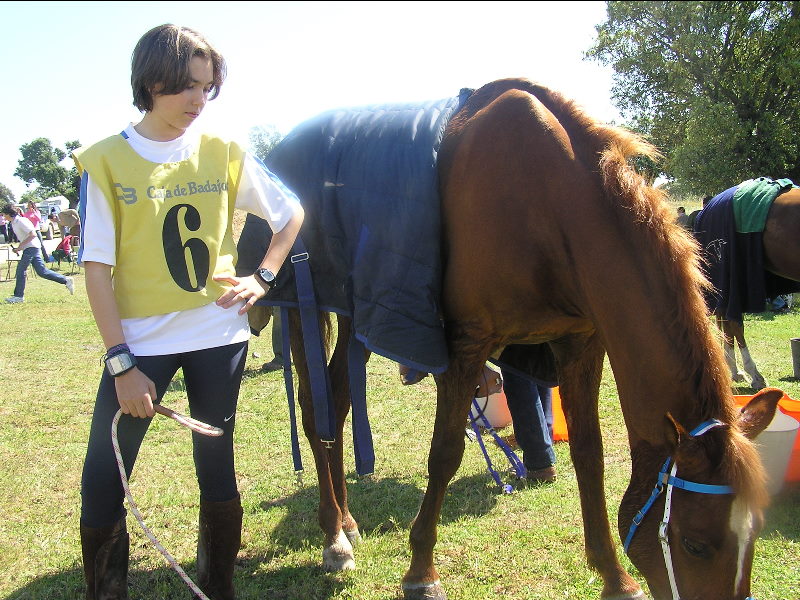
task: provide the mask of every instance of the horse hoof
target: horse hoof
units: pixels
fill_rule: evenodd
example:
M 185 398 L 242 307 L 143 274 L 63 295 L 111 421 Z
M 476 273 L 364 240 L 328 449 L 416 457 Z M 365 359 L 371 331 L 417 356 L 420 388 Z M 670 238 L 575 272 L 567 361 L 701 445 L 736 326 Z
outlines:
M 602 600 L 648 600 L 648 598 L 641 589 L 635 592 L 627 593 L 621 595 L 607 596 L 602 596 Z
M 323 566 L 326 571 L 343 571 L 355 569 L 355 563 L 352 545 L 344 533 L 340 531 L 335 542 L 323 550 Z
M 751 387 L 756 391 L 760 390 L 768 386 L 767 381 L 762 377 L 752 379 L 751 383 Z
M 403 583 L 402 585 L 404 596 L 404 600 L 447 600 L 446 593 L 438 580 L 431 583 Z
M 360 542 L 362 538 L 358 529 L 357 528 L 349 531 L 345 531 L 345 534 L 349 542 L 353 545 Z
M 745 374 L 741 371 L 734 374 L 732 374 L 732 381 L 737 382 L 743 382 L 747 379 L 745 379 Z
M 352 552 L 348 554 L 334 551 L 329 548 L 323 551 L 323 566 L 326 571 L 337 572 L 342 571 L 355 570 L 355 561 Z

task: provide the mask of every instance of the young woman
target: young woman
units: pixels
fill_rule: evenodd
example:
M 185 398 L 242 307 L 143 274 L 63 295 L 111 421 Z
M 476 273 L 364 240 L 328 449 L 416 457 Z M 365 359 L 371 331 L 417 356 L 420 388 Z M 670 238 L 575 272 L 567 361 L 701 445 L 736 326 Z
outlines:
M 300 229 L 304 214 L 296 197 L 237 145 L 212 136 L 191 134 L 187 131 L 210 99 L 217 97 L 225 75 L 225 60 L 197 31 L 169 24 L 148 31 L 133 50 L 131 79 L 134 105 L 145 113 L 140 122 L 73 155 L 82 177 L 80 214 L 82 219 L 79 259 L 84 266 L 90 307 L 107 350 L 94 412 L 82 480 L 81 537 L 88 598 L 127 598 L 128 537 L 125 526 L 124 496 L 111 443 L 111 423 L 118 408 L 124 413 L 117 430 L 125 468 L 129 475 L 154 410 L 177 370 L 182 368 L 192 417 L 223 429 L 223 437 L 193 436 L 194 458 L 200 493 L 198 556 L 198 585 L 214 600 L 233 599 L 233 565 L 240 545 L 242 509 L 234 472 L 233 432 L 239 388 L 246 358 L 249 330 L 246 312 L 270 288 Z M 231 228 L 234 208 L 250 211 L 270 223 L 274 236 L 255 275 L 235 277 L 236 252 Z
M 30 220 L 35 230 L 40 246 L 43 259 L 45 263 L 51 262 L 50 256 L 45 246 L 41 233 L 41 227 L 42 217 L 41 213 L 36 205 L 34 201 L 28 201 L 26 205 L 26 210 L 23 214 L 23 216 Z

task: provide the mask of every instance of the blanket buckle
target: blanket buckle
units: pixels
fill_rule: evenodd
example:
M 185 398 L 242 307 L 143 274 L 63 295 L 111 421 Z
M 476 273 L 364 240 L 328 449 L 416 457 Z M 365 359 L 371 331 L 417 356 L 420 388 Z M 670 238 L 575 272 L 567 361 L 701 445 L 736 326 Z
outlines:
M 294 255 L 293 254 L 290 258 L 291 263 L 296 263 L 309 260 L 309 256 L 308 252 L 305 252 Z

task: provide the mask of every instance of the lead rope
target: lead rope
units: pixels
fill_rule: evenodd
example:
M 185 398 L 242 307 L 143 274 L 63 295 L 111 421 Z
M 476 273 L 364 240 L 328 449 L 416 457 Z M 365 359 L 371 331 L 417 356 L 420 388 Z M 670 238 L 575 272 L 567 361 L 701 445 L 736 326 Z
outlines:
M 200 600 L 210 600 L 185 572 L 170 553 L 164 548 L 146 524 L 131 494 L 118 441 L 117 429 L 118 423 L 123 413 L 120 408 L 113 418 L 111 429 L 111 439 L 122 484 L 126 498 L 133 513 L 146 535 L 159 552 L 164 556 L 168 563 Z M 153 405 L 156 412 L 173 419 L 182 425 L 200 434 L 217 437 L 225 433 L 220 429 L 203 423 L 159 405 Z

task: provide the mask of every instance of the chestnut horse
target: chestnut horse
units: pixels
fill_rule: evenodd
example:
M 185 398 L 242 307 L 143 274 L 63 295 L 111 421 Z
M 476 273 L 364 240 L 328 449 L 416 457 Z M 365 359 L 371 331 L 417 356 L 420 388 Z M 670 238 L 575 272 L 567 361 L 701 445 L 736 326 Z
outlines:
M 604 460 L 597 401 L 604 357 L 607 352 L 617 385 L 632 455 L 632 475 L 617 514 L 629 556 L 656 598 L 743 600 L 749 596 L 751 562 L 766 500 L 763 469 L 751 440 L 772 420 L 780 392 L 764 389 L 740 412 L 734 402 L 722 352 L 712 331 L 701 292 L 707 284 L 699 268 L 696 243 L 675 224 L 665 202 L 629 165 L 635 155 L 655 156 L 654 149 L 630 132 L 598 123 L 561 95 L 523 79 L 495 81 L 474 92 L 447 125 L 438 157 L 443 229 L 444 275 L 442 305 L 450 361 L 447 370 L 437 377 L 437 408 L 428 464 L 429 482 L 410 533 L 411 563 L 401 583 L 405 599 L 445 599 L 445 593 L 433 560 L 437 525 L 448 484 L 461 464 L 465 443 L 464 430 L 477 376 L 487 359 L 509 345 L 547 344 L 554 357 L 580 495 L 588 562 L 603 576 L 603 599 L 644 598 L 643 591 L 619 562 L 608 519 L 603 482 Z M 290 325 L 304 427 L 316 464 L 320 494 L 319 520 L 325 535 L 324 562 L 328 569 L 354 568 L 351 540 L 358 536 L 358 526 L 348 508 L 342 456 L 342 428 L 348 409 L 347 354 L 350 320 L 338 315 L 338 336 L 329 367 L 337 409 L 337 442 L 326 448 L 316 434 L 299 320 L 294 313 Z
M 763 239 L 764 269 L 775 276 L 800 283 L 800 188 L 791 188 L 777 196 L 771 205 L 764 224 Z M 738 346 L 744 370 L 750 380 L 751 387 L 755 389 L 766 387 L 767 383 L 759 371 L 749 351 L 745 337 L 743 320 L 727 319 L 724 314 L 716 314 L 716 322 L 724 337 L 725 359 L 734 381 L 744 381 L 744 376 L 737 368 L 735 350 Z M 782 282 L 785 287 L 788 282 Z

